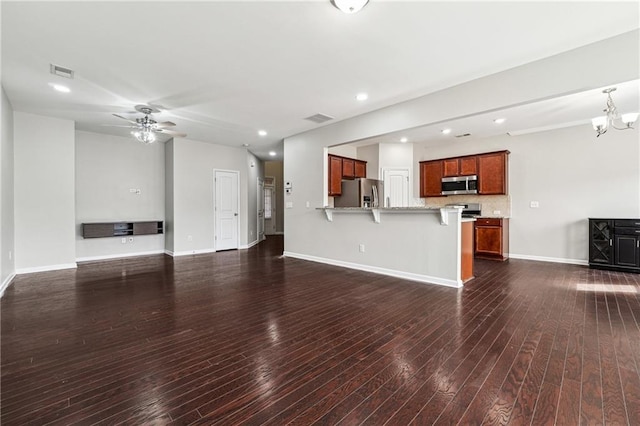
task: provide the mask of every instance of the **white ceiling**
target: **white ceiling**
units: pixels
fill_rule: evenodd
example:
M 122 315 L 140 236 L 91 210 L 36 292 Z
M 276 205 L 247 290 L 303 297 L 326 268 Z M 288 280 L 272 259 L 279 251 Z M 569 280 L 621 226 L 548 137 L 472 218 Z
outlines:
M 282 156 L 282 138 L 322 126 L 303 119 L 319 112 L 336 117 L 326 125 L 637 29 L 639 25 L 638 2 L 405 2 L 372 0 L 359 14 L 345 15 L 325 1 L 152 2 L 2 2 L 2 84 L 15 110 L 75 120 L 77 129 L 128 136 L 127 129 L 103 126 L 125 124 L 111 113 L 134 116 L 134 104 L 150 104 L 164 110 L 154 118 L 176 122 L 176 131 L 187 133 L 189 139 L 240 147 L 245 143 L 258 156 L 267 160 L 270 149 Z M 597 91 L 498 112 L 507 117 L 511 131 L 588 120 L 604 107 L 605 97 Z M 415 142 L 438 143 L 440 126 L 484 136 L 496 131 L 492 117 L 477 116 L 408 132 Z M 614 98 L 620 108 L 638 108 L 638 81 L 619 86 Z M 51 62 L 75 70 L 73 81 L 48 73 Z M 68 84 L 72 93 L 64 94 L 53 91 L 48 83 Z M 366 102 L 355 101 L 355 94 L 365 91 L 370 95 Z M 257 135 L 259 128 L 268 131 L 266 138 Z M 380 142 L 399 135 L 388 135 L 374 140 Z

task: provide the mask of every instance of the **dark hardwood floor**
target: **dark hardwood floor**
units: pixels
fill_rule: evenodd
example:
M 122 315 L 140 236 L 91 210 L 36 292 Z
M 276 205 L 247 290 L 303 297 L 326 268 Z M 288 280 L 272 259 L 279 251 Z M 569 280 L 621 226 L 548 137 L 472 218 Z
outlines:
M 172 258 L 164 255 L 80 264 L 78 269 L 17 276 L 1 300 L 1 425 L 52 424 L 129 424 L 376 425 L 583 424 L 640 425 L 640 276 L 567 265 L 515 260 L 504 262 L 476 261 L 476 278 L 459 290 L 281 257 L 282 237 L 271 237 L 265 242 L 248 250 Z

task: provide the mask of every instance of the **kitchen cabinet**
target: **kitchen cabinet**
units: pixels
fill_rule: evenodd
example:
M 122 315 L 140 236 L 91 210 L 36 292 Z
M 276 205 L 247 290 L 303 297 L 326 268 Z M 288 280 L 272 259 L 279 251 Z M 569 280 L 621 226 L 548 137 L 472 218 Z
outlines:
M 329 196 L 337 196 L 341 195 L 342 168 L 342 158 L 340 157 L 329 155 L 328 158 L 328 186 Z
M 509 150 L 489 153 L 477 155 L 478 179 L 478 193 L 481 195 L 502 195 L 507 194 L 508 160 Z
M 477 174 L 477 156 L 467 156 L 463 157 L 457 158 L 452 158 L 443 160 L 443 177 L 468 176 Z
M 420 162 L 420 197 L 441 196 L 442 186 L 441 180 L 443 176 L 443 160 L 434 160 L 432 161 L 426 161 Z
M 479 258 L 483 258 L 503 261 L 508 259 L 509 243 L 509 220 L 505 218 L 478 218 L 475 223 L 475 256 Z
M 589 218 L 589 263 L 590 267 L 595 268 L 616 270 L 640 273 L 640 219 L 599 219 Z
M 356 160 L 354 162 L 354 168 L 355 178 L 366 178 L 366 161 Z
M 328 154 L 328 186 L 329 196 L 341 196 L 341 183 L 342 179 L 366 178 L 366 161 L 365 161 Z
M 355 176 L 355 163 L 353 159 L 346 158 L 342 158 L 342 178 L 354 178 Z

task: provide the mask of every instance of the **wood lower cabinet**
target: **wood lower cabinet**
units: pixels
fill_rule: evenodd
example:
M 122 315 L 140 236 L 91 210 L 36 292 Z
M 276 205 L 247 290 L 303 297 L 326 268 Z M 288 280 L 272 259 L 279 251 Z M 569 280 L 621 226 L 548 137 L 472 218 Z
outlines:
M 478 218 L 475 223 L 475 257 L 490 259 L 505 261 L 504 260 L 508 259 L 509 243 L 509 220 L 504 218 Z
M 477 156 L 478 172 L 478 193 L 481 195 L 500 195 L 507 194 L 508 158 L 509 151 L 502 151 L 483 154 Z
M 436 160 L 434 161 L 428 161 L 420 162 L 420 197 L 438 196 L 442 196 L 442 185 L 441 181 L 443 176 L 443 160 Z
M 589 221 L 589 263 L 590 267 L 595 268 L 616 270 L 640 273 L 640 219 L 597 219 L 591 218 Z

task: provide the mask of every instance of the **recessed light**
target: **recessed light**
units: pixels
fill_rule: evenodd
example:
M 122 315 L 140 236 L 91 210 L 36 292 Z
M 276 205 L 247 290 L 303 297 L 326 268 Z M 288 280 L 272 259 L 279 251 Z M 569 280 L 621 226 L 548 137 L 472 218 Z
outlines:
M 72 90 L 66 86 L 58 84 L 52 83 L 50 83 L 50 86 L 55 90 L 64 93 L 68 93 Z
M 505 122 L 507 120 L 504 118 L 496 118 L 498 119 L 494 119 L 494 123 L 499 124 L 501 124 Z
M 356 95 L 356 99 L 359 101 L 363 101 L 368 99 L 368 94 L 366 93 L 360 93 Z
M 448 129 L 444 129 L 440 132 L 443 134 L 447 134 L 451 133 L 451 129 L 447 128 Z
M 266 136 L 267 134 L 268 133 L 264 130 L 259 130 L 258 133 L 259 136 Z
M 276 152 L 274 151 L 270 151 L 269 154 L 271 156 L 276 156 Z
M 402 137 L 400 140 L 401 143 L 405 143 L 409 140 L 405 137 Z

